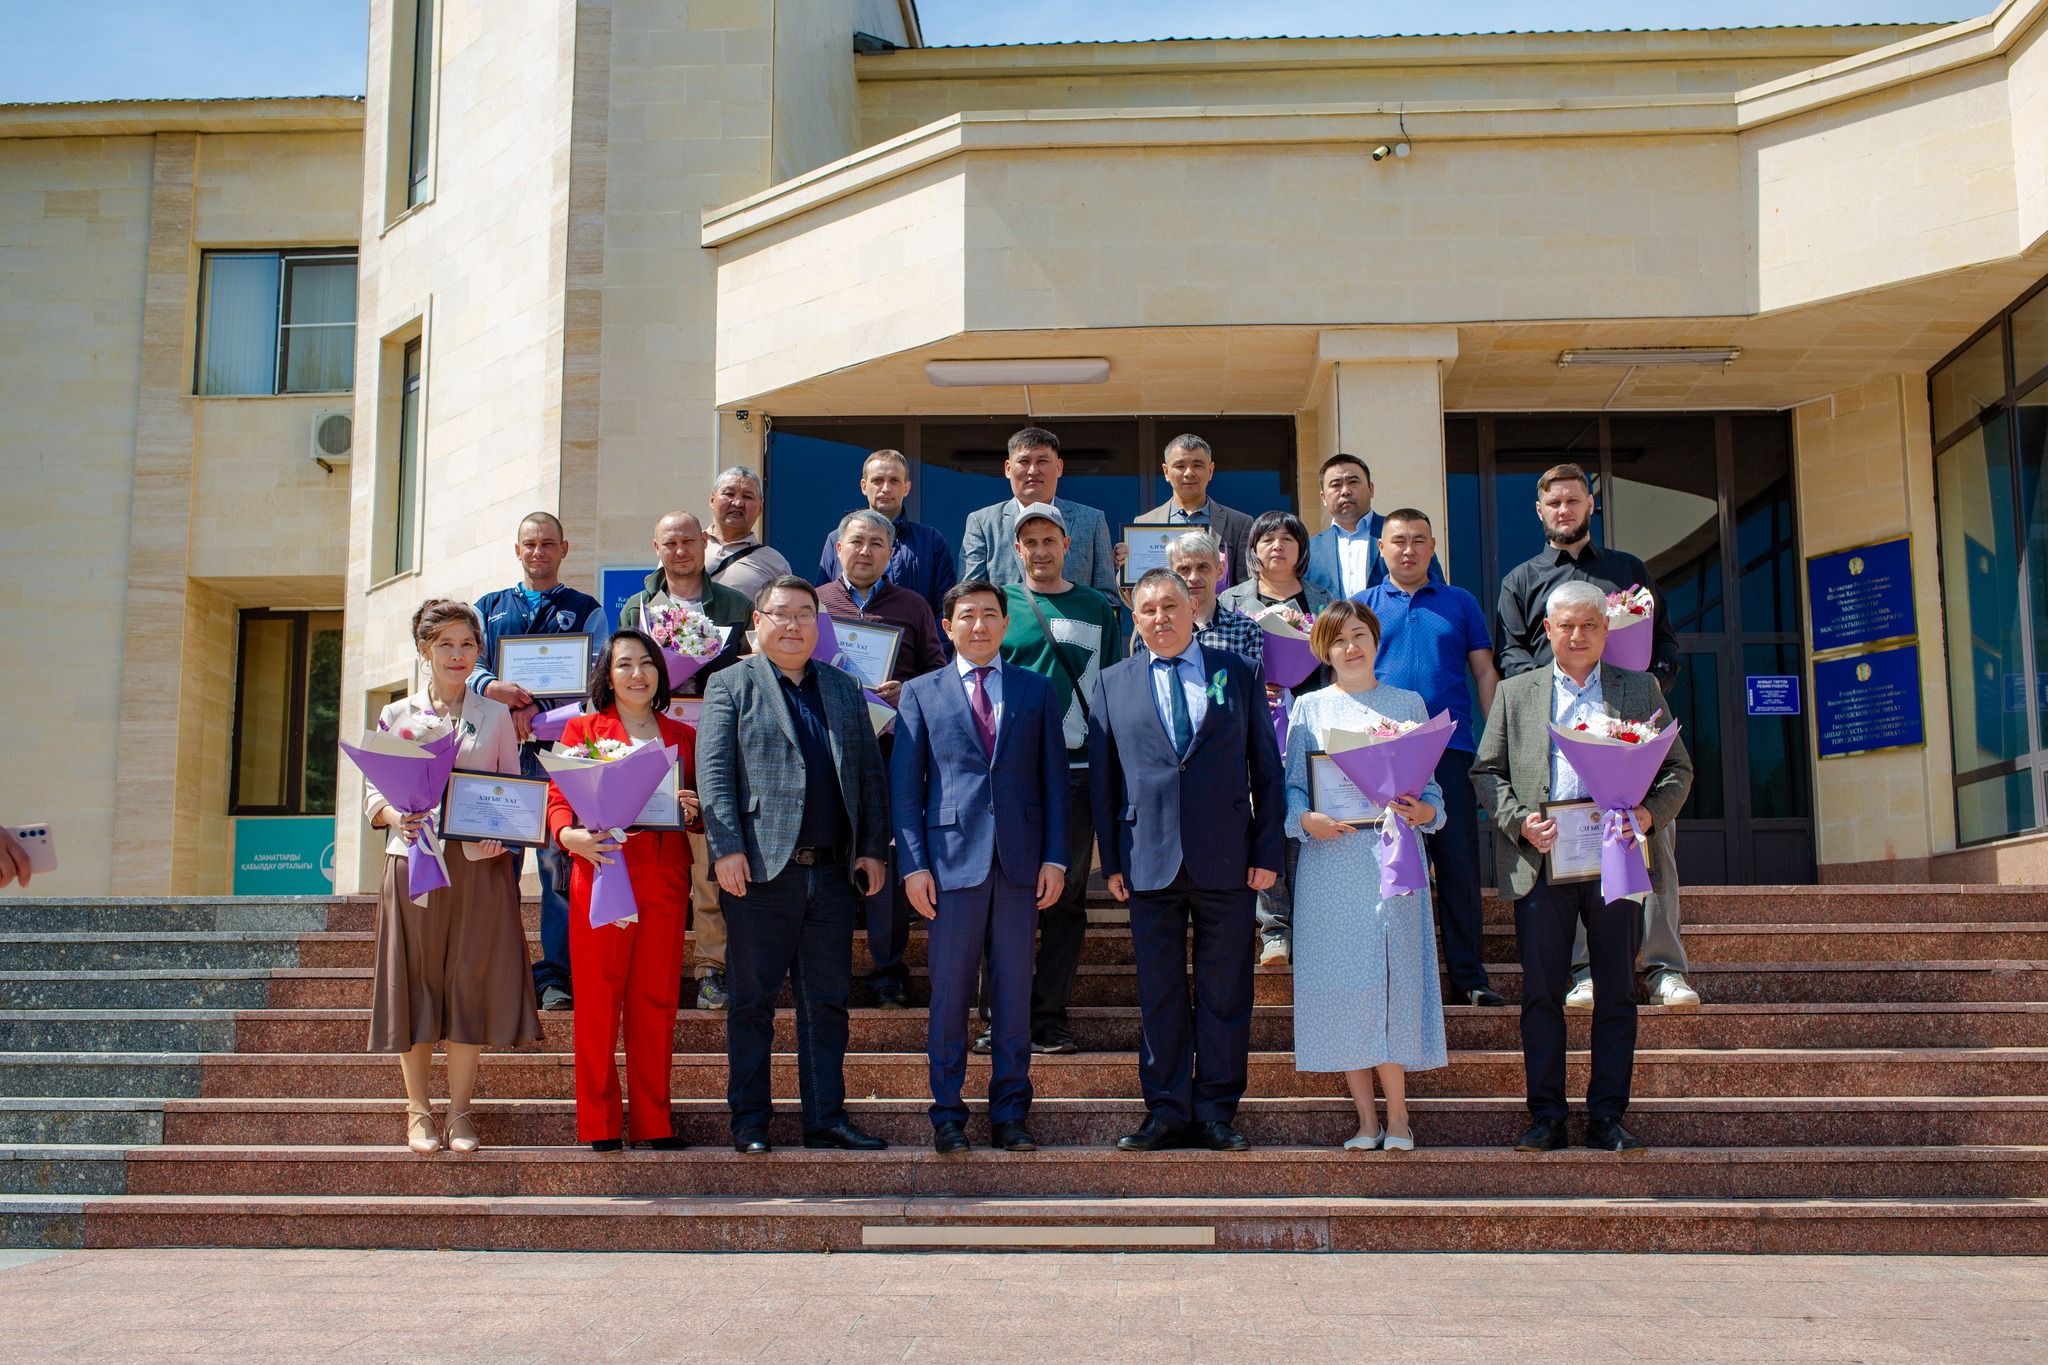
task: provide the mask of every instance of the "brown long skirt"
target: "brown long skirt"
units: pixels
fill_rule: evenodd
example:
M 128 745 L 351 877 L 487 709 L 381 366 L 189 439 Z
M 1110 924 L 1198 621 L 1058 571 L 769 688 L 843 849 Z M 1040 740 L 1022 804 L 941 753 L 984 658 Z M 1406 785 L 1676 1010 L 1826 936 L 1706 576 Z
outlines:
M 516 860 L 509 855 L 472 862 L 453 844 L 444 847 L 451 886 L 428 894 L 426 906 L 415 905 L 407 895 L 407 858 L 388 855 L 377 907 L 375 972 L 368 1052 L 401 1054 L 417 1044 L 443 1041 L 499 1047 L 530 1043 L 540 1037 L 526 938 L 522 925 Z

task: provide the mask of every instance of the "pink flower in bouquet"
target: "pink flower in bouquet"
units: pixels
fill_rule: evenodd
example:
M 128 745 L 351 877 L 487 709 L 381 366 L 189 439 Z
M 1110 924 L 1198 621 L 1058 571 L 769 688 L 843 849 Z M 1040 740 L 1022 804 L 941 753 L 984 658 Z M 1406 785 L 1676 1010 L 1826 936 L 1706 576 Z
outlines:
M 1628 589 L 1608 594 L 1606 613 L 1611 627 L 1616 624 L 1625 624 L 1637 618 L 1649 617 L 1654 611 L 1654 599 L 1648 590 L 1640 585 L 1631 585 Z
M 1580 722 L 1572 728 L 1575 734 L 1583 734 L 1590 740 L 1633 745 L 1644 744 L 1657 738 L 1661 732 L 1660 728 L 1651 722 L 1622 720 L 1603 716 Z
M 706 615 L 673 602 L 649 611 L 644 619 L 648 634 L 663 651 L 671 687 L 679 686 L 700 671 L 718 655 L 724 645 L 725 635 Z

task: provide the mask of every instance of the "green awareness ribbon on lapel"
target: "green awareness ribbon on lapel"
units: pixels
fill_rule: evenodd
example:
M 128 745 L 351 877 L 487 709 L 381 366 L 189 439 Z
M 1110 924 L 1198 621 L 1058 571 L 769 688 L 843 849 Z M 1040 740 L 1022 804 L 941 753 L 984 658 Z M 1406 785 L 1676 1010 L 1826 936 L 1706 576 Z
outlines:
M 1219 707 L 1226 706 L 1225 690 L 1227 679 L 1226 670 L 1218 669 L 1213 675 L 1206 690 L 1207 695 L 1212 703 Z

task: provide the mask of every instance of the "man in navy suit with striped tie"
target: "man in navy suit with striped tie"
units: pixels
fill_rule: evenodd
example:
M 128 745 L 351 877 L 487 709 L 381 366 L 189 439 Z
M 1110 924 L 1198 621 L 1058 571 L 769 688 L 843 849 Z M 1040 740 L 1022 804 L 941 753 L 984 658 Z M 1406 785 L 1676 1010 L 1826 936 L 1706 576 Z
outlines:
M 891 808 L 900 870 L 911 906 L 930 923 L 928 947 L 931 988 L 928 1045 L 935 1150 L 943 1155 L 969 1150 L 961 1092 L 969 1046 L 968 1017 L 986 949 L 992 1016 L 992 1068 L 989 1091 L 992 1146 L 1010 1151 L 1036 1150 L 1025 1124 L 1032 1095 L 1029 1078 L 1031 993 L 1037 913 L 1057 902 L 1064 888 L 1068 806 L 1068 757 L 1055 692 L 1045 677 L 1002 661 L 999 651 L 1008 624 L 1005 594 L 985 579 L 955 585 L 943 598 L 944 626 L 957 652 L 951 665 L 908 681 L 901 692 L 891 773 Z
M 1255 893 L 1275 884 L 1283 854 L 1285 803 L 1283 771 L 1259 676 L 1242 656 L 1195 640 L 1193 600 L 1181 578 L 1166 570 L 1152 570 L 1133 589 L 1133 612 L 1147 651 L 1100 673 L 1090 711 L 1089 775 L 1101 866 L 1112 896 L 1129 904 L 1141 1010 L 1140 1075 L 1148 1116 L 1140 1128 L 1117 1142 L 1122 1150 L 1147 1151 L 1190 1145 L 1240 1152 L 1250 1144 L 1232 1125 L 1247 1082 L 1252 998 Z M 1189 924 L 1193 924 L 1193 1005 L 1189 999 Z

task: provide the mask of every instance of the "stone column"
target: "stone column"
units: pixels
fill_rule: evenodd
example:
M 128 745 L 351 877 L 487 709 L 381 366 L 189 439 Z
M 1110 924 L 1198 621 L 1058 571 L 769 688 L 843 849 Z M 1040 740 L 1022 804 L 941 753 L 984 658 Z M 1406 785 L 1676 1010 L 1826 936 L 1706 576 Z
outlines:
M 1401 506 L 1414 506 L 1430 515 L 1445 560 L 1449 553 L 1443 434 L 1442 384 L 1444 367 L 1456 358 L 1458 347 L 1455 328 L 1384 327 L 1324 331 L 1318 339 L 1316 367 L 1307 402 L 1315 427 L 1315 444 L 1303 451 L 1300 503 L 1313 530 L 1329 523 L 1316 498 L 1317 470 L 1326 458 L 1341 451 L 1359 456 L 1371 469 L 1375 486 L 1375 508 L 1382 513 Z

